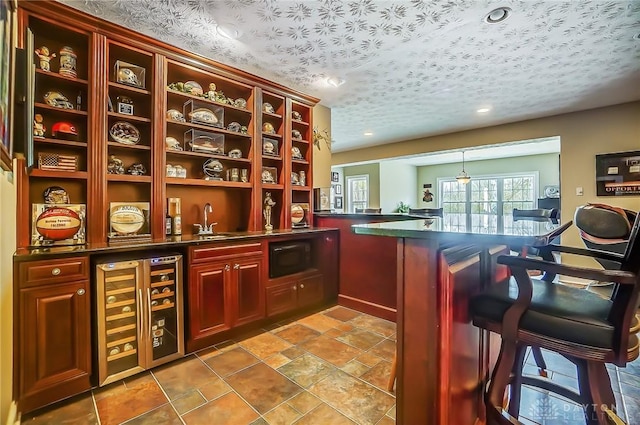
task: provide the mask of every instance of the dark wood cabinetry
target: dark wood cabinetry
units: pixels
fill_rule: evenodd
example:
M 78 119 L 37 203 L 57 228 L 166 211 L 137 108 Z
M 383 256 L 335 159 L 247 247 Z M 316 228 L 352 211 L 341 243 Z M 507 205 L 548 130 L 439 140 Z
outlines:
M 298 274 L 279 279 L 277 283 L 271 285 L 266 288 L 266 295 L 267 315 L 272 316 L 315 304 L 322 302 L 324 297 L 324 293 L 323 276 L 317 272 L 310 275 L 307 273 Z
M 187 352 L 210 345 L 215 335 L 223 331 L 264 318 L 263 262 L 262 243 L 250 243 L 248 244 L 226 245 L 218 247 L 205 247 L 191 248 L 189 279 L 186 314 L 188 321 L 188 329 Z
M 17 274 L 20 285 L 16 288 L 17 310 L 16 345 L 13 365 L 20 374 L 14 382 L 14 396 L 19 400 L 21 410 L 26 411 L 90 389 L 91 363 L 91 316 L 89 275 L 87 266 L 88 258 L 71 259 L 47 262 L 22 263 Z

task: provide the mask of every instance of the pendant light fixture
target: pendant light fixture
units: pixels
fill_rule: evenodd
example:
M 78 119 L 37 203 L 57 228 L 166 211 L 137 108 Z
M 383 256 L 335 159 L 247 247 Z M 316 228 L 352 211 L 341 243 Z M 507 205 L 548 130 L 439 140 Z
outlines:
M 467 184 L 470 182 L 471 178 L 466 172 L 464 167 L 465 161 L 464 156 L 465 152 L 463 150 L 462 153 L 462 171 L 456 176 L 456 180 L 461 183 L 463 184 Z

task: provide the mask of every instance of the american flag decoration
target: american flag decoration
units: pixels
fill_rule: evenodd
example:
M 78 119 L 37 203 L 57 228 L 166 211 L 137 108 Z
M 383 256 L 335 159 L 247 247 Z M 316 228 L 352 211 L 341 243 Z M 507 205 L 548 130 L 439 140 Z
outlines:
M 39 153 L 39 167 L 41 170 L 56 171 L 70 171 L 72 172 L 77 171 L 77 156 L 71 155 L 52 154 L 44 153 Z

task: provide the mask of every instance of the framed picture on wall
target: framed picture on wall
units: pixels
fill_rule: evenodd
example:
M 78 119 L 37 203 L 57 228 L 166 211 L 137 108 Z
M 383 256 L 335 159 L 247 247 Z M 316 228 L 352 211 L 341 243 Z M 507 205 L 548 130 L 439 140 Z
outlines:
M 334 182 L 338 182 L 339 180 L 339 173 L 337 172 L 331 172 L 331 181 Z
M 343 198 L 341 197 L 335 197 L 335 208 L 338 209 L 342 209 L 343 207 Z
M 335 195 L 341 195 L 342 193 L 342 188 L 340 184 L 335 184 L 334 187 Z
M 640 151 L 625 152 L 608 154 L 596 155 L 596 178 L 597 196 L 640 196 Z

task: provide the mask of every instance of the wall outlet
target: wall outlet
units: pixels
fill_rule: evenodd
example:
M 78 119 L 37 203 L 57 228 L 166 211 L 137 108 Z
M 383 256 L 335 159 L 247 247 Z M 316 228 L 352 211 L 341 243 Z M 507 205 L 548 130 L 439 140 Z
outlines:
M 582 196 L 584 195 L 583 188 L 584 187 L 576 187 L 576 196 Z

